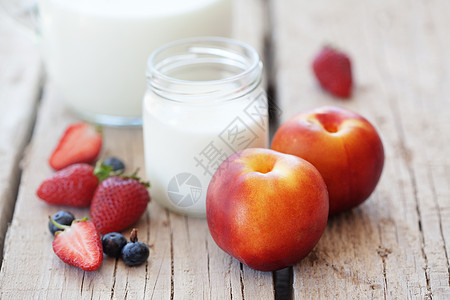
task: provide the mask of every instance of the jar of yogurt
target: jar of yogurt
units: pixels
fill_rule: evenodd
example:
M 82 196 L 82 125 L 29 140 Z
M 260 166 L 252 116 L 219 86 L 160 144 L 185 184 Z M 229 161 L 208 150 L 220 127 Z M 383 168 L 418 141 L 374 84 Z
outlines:
M 147 71 L 148 88 L 143 101 L 143 126 L 145 158 L 147 177 L 151 184 L 150 192 L 153 200 L 174 211 L 193 216 L 204 217 L 206 213 L 206 194 L 209 182 L 221 163 L 230 155 L 244 148 L 268 146 L 268 105 L 266 95 L 261 85 L 262 71 L 263 67 L 257 52 L 246 44 L 228 38 L 210 37 L 201 37 L 173 42 L 155 51 L 148 60 Z M 225 171 L 226 166 L 222 165 L 220 171 Z

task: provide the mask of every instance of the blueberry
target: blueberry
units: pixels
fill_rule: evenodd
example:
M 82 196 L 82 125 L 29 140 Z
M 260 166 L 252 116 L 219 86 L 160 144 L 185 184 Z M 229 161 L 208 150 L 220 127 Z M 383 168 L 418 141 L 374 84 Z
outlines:
M 130 241 L 122 249 L 122 258 L 127 266 L 137 266 L 142 264 L 146 262 L 149 256 L 149 247 L 144 243 L 137 241 L 137 230 L 133 229 L 130 237 Z
M 105 234 L 102 238 L 102 240 L 103 252 L 107 255 L 111 257 L 119 257 L 121 253 L 122 248 L 127 244 L 127 240 L 126 239 L 122 234 L 115 232 Z
M 61 225 L 71 225 L 75 218 L 71 213 L 67 211 L 61 210 L 54 214 L 51 218 Z M 54 236 L 57 231 L 61 231 L 61 229 L 57 228 L 50 220 L 48 224 L 48 226 L 50 231 Z
M 113 169 L 113 171 L 125 170 L 125 166 L 123 162 L 119 159 L 115 157 L 108 157 L 103 161 L 103 165 L 111 166 Z

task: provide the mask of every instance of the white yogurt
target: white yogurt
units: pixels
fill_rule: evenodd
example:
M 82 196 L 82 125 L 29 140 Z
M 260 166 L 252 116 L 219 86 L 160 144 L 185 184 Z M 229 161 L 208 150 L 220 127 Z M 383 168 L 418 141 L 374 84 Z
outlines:
M 213 174 L 224 159 L 235 152 L 245 148 L 268 146 L 268 119 L 267 98 L 260 85 L 262 67 L 256 52 L 248 50 L 248 46 L 226 39 L 205 39 L 183 42 L 179 45 L 193 45 L 184 47 L 170 46 L 160 51 L 161 54 L 149 59 L 157 62 L 149 72 L 149 81 L 151 85 L 144 99 L 144 147 L 147 177 L 151 185 L 150 191 L 152 199 L 174 211 L 194 216 L 205 216 L 207 188 Z M 170 53 L 165 58 L 163 53 Z
M 231 0 L 166 0 L 162 1 L 152 0 L 40 0 L 40 8 L 42 39 L 42 46 L 48 72 L 51 79 L 68 105 L 87 119 L 115 125 L 139 123 L 142 116 L 142 97 L 146 88 L 145 77 L 146 61 L 151 52 L 165 43 L 182 38 L 203 35 L 229 36 L 231 32 Z

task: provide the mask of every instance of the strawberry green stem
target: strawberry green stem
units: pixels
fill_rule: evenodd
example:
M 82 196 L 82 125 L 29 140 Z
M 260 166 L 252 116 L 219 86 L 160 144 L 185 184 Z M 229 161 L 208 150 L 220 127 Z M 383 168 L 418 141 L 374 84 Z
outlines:
M 94 169 L 94 173 L 97 177 L 99 181 L 100 182 L 110 177 L 116 176 L 120 176 L 124 179 L 132 179 L 136 180 L 147 188 L 149 188 L 151 184 L 147 181 L 148 182 L 141 181 L 141 178 L 137 176 L 137 174 L 139 170 L 139 168 L 137 168 L 135 172 L 130 175 L 123 175 L 124 170 L 113 171 L 113 167 L 112 166 L 108 166 L 103 164 L 103 160 L 98 160 Z
M 49 216 L 49 218 L 50 222 L 54 225 L 59 229 L 61 229 L 63 230 L 67 229 L 71 227 L 71 225 L 64 225 L 57 222 Z M 75 220 L 71 223 L 74 224 L 72 223 L 83 221 L 87 221 L 88 219 L 89 218 L 84 218 L 82 219 Z
M 57 222 L 49 216 L 49 218 L 50 222 L 54 225 L 59 229 L 65 230 L 66 229 L 71 227 L 68 225 L 64 225 Z
M 74 220 L 72 223 L 76 222 L 75 223 L 77 222 L 88 221 L 88 218 L 86 217 L 85 218 Z
M 135 172 L 130 175 L 122 175 L 122 178 L 127 179 L 132 179 L 136 180 L 141 184 L 147 188 L 151 187 L 150 186 L 150 184 L 147 180 L 147 182 L 142 181 L 141 178 L 136 174 L 139 172 L 139 168 L 137 168 Z
M 100 182 L 108 178 L 109 177 L 121 175 L 123 172 L 123 170 L 113 171 L 113 167 L 112 166 L 108 166 L 103 164 L 103 160 L 98 160 L 94 169 L 94 173 L 97 177 Z

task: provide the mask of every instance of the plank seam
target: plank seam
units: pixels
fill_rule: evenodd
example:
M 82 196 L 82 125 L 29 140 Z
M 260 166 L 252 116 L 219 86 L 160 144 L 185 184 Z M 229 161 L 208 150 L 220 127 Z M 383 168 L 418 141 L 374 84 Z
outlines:
M 292 299 L 293 295 L 293 267 L 291 266 L 284 269 L 272 272 L 274 289 L 274 295 L 276 300 L 288 300 Z
M 408 157 L 410 157 L 409 152 L 407 148 L 405 140 L 405 136 L 402 124 L 401 114 L 396 102 L 394 100 L 392 107 L 395 111 L 395 115 L 398 118 L 394 118 L 398 134 L 399 134 L 399 141 L 400 149 L 407 171 L 410 176 L 410 180 L 413 192 L 413 195 L 415 204 L 415 208 L 418 220 L 418 227 L 420 235 L 421 246 L 421 253 L 424 260 L 424 266 L 423 266 L 426 283 L 427 294 L 424 295 L 425 298 L 433 298 L 431 288 L 429 274 L 428 258 L 425 252 L 425 239 L 423 230 L 422 225 L 422 216 L 419 205 L 418 192 L 416 176 L 410 160 Z
M 233 291 L 231 279 L 230 277 L 229 283 L 230 295 L 230 299 L 233 299 Z M 232 264 L 229 264 L 229 270 L 231 266 L 230 265 Z
M 170 215 L 169 214 L 168 209 L 165 209 L 168 225 L 170 229 L 170 248 L 171 268 L 171 294 L 170 299 L 173 300 L 174 298 L 174 258 L 173 239 L 173 231 L 171 223 Z
M 382 271 L 384 287 L 383 286 L 384 292 L 384 299 L 386 300 L 389 293 L 388 282 L 387 278 L 387 274 L 386 259 L 387 257 L 391 252 L 392 251 L 380 245 L 377 250 L 377 253 L 380 257 L 382 261 Z M 379 223 L 378 228 L 378 229 L 380 233 L 380 238 L 381 240 L 381 235 L 382 229 L 381 231 L 381 226 Z
M 146 298 L 146 294 L 148 279 L 149 278 L 148 269 L 149 263 L 147 259 L 145 267 L 145 273 L 144 290 L 144 299 Z M 151 222 L 149 215 L 148 210 L 146 210 L 146 222 L 147 228 L 149 228 L 150 228 Z M 150 230 L 148 229 L 147 232 L 147 247 L 150 240 Z
M 83 271 L 83 272 L 80 288 L 80 296 L 84 295 L 83 294 L 83 290 L 85 277 L 85 272 L 87 271 Z
M 264 33 L 263 41 L 264 49 L 263 55 L 264 67 L 264 72 L 266 77 L 267 83 L 266 93 L 267 95 L 269 110 L 269 129 L 270 139 L 271 139 L 279 125 L 279 116 L 281 112 L 277 104 L 277 100 L 276 75 L 276 69 L 274 63 L 275 53 L 274 41 L 273 22 L 274 24 L 273 17 L 274 18 L 271 12 L 272 0 L 264 0 L 264 16 L 266 20 L 266 27 Z
M 243 271 L 243 264 L 241 263 L 239 263 L 240 267 L 240 271 L 239 275 L 241 290 L 242 300 L 245 300 L 244 288 Z
M 11 190 L 11 198 L 14 199 L 10 205 L 10 209 L 4 214 L 5 220 L 1 220 L 1 222 L 5 222 L 8 225 L 4 227 L 4 231 L 0 232 L 0 271 L 2 266 L 5 249 L 6 234 L 9 229 L 11 223 L 14 215 L 15 210 L 15 206 L 19 193 L 19 189 L 21 184 L 23 171 L 20 165 L 25 156 L 26 150 L 29 146 L 33 136 L 34 131 L 36 124 L 37 116 L 37 112 L 40 106 L 44 88 L 43 83 L 44 82 L 43 77 L 42 70 L 39 70 L 40 74 L 38 76 L 38 87 L 34 97 L 38 100 L 35 101 L 35 106 L 31 115 L 32 120 L 29 124 L 28 132 L 26 136 L 22 145 L 17 152 L 15 167 L 12 171 L 12 174 L 16 174 L 16 183 Z
M 449 287 L 450 285 L 450 269 L 449 258 L 447 254 L 447 246 L 445 240 L 442 223 L 441 209 L 437 200 L 438 195 L 437 194 L 436 190 L 432 173 L 429 167 L 428 170 L 428 177 L 430 182 L 433 198 L 434 203 L 436 208 L 439 224 L 439 226 L 440 236 L 443 242 L 443 247 L 444 253 L 446 260 L 447 265 L 448 281 Z
M 264 71 L 267 82 L 267 87 L 266 91 L 268 102 L 269 112 L 269 131 L 270 143 L 276 130 L 279 126 L 281 110 L 277 103 L 277 95 L 275 57 L 276 48 L 275 47 L 275 34 L 273 30 L 274 24 L 273 5 L 273 0 L 263 0 L 263 15 L 265 19 L 264 25 L 265 23 L 263 42 L 263 51 Z M 289 273 L 288 278 L 277 276 L 277 272 L 272 272 L 274 298 L 278 300 L 285 299 L 292 299 L 293 295 L 293 270 L 291 265 L 288 271 Z M 242 295 L 244 296 L 242 288 Z
M 209 299 L 212 299 L 211 288 L 211 276 L 210 263 L 210 259 L 208 243 L 208 239 L 205 240 L 205 245 L 207 257 L 207 275 L 208 281 Z
M 430 276 L 429 272 L 430 272 L 429 266 L 428 259 L 425 249 L 425 237 L 422 226 L 422 214 L 419 207 L 417 192 L 417 181 L 415 175 L 415 174 L 412 169 L 411 172 L 411 178 L 413 190 L 414 198 L 416 202 L 416 210 L 418 217 L 418 226 L 420 234 L 421 244 L 421 250 L 422 256 L 424 260 L 424 264 L 425 264 L 423 268 L 426 281 L 427 294 L 425 296 L 426 299 L 432 299 L 432 293 L 431 289 Z
M 117 268 L 118 262 L 118 258 L 116 258 L 114 267 L 113 276 L 113 283 L 111 289 L 111 295 L 110 299 L 113 299 L 115 291 L 116 277 Z

